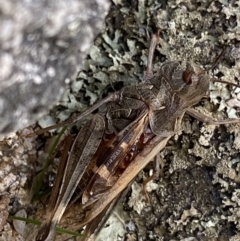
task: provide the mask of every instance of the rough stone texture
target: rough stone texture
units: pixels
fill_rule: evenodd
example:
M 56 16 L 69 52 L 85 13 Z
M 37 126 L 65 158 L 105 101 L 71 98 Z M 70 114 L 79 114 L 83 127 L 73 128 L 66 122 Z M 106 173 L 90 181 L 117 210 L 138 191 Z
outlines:
M 0 230 L 1 232 L 3 228 L 6 223 L 6 221 L 8 217 L 8 207 L 10 200 L 10 198 L 8 194 L 2 194 L 0 197 Z
M 105 16 L 108 10 L 109 4 L 107 0 L 97 0 L 81 1 L 77 0 L 61 1 L 2 1 L 0 3 L 1 18 L 0 16 L 0 29 L 1 29 L 0 42 L 0 133 L 4 134 L 21 129 L 26 126 L 35 122 L 35 120 L 47 112 L 61 96 L 67 83 L 76 77 L 77 71 L 81 68 L 82 62 L 88 52 L 94 38 L 98 32 L 102 29 Z
M 157 241 L 173 241 L 177 240 L 188 241 L 204 240 L 209 241 L 235 241 L 240 240 L 239 160 L 240 138 L 238 124 L 215 126 L 208 126 L 186 115 L 183 121 L 181 131 L 170 140 L 167 146 L 159 155 L 161 166 L 161 174 L 158 179 L 150 183 L 148 189 L 151 203 L 146 203 L 145 198 L 142 194 L 141 184 L 151 173 L 151 164 L 140 174 L 126 197 L 122 208 L 118 208 L 102 232 L 98 240 L 135 240 L 137 235 L 138 240 Z M 52 111 L 53 115 L 39 121 L 40 126 L 45 126 L 57 120 L 64 120 L 73 112 L 94 103 L 97 99 L 105 96 L 109 93 L 127 85 L 136 83 L 142 80 L 144 73 L 149 39 L 151 34 L 157 27 L 161 29 L 161 38 L 155 54 L 154 63 L 154 71 L 166 60 L 191 60 L 201 65 L 206 69 L 210 67 L 226 45 L 226 53 L 216 68 L 212 71 L 208 71 L 211 76 L 239 84 L 240 62 L 240 34 L 239 30 L 240 8 L 238 1 L 207 0 L 203 1 L 185 0 L 171 0 L 167 1 L 139 0 L 128 1 L 114 0 L 111 10 L 106 20 L 106 30 L 98 36 L 85 63 L 84 68 L 66 92 L 59 105 Z M 1 168 L 2 180 L 1 191 L 12 188 L 15 194 L 10 203 L 9 209 L 11 214 L 25 206 L 28 211 L 29 216 L 39 220 L 45 209 L 43 205 L 33 203 L 29 205 L 26 197 L 28 193 L 24 179 L 30 176 L 30 170 L 34 176 L 33 162 L 37 171 L 41 167 L 47 152 L 41 146 L 49 146 L 43 137 L 29 139 L 13 136 L 11 142 L 9 139 L 2 143 L 6 160 Z M 239 117 L 240 89 L 218 83 L 211 83 L 210 88 L 210 98 L 200 103 L 195 109 L 219 119 Z M 70 229 L 74 222 L 78 222 L 75 208 L 70 219 L 62 222 Z M 119 227 L 119 233 L 109 230 L 113 225 Z M 5 230 L 9 233 L 11 229 L 7 223 Z M 11 165 L 22 172 L 12 171 Z M 130 219 L 133 223 L 131 230 L 128 225 Z M 14 165 L 9 163 L 14 156 Z M 15 179 L 12 183 L 10 178 L 12 174 Z M 127 230 L 124 235 L 123 229 Z

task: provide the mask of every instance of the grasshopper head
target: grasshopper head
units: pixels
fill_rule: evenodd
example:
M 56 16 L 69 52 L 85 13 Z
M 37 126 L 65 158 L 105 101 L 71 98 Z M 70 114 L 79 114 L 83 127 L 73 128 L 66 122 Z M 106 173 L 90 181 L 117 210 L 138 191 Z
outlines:
M 161 75 L 165 78 L 175 93 L 182 99 L 191 105 L 193 105 L 197 103 L 201 100 L 203 96 L 205 96 L 209 88 L 210 77 L 206 74 L 204 70 L 195 64 L 188 62 L 167 62 L 162 66 L 160 71 Z

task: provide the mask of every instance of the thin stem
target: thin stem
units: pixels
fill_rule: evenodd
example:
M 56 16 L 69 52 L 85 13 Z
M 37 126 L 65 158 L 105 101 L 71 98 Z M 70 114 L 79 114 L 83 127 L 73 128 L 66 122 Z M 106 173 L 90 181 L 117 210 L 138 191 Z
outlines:
M 25 218 L 17 216 L 13 216 L 9 215 L 8 218 L 8 219 L 13 220 L 17 220 L 22 221 L 33 224 L 39 226 L 40 226 L 42 222 L 40 222 L 40 221 L 28 218 Z M 68 234 L 74 236 L 78 236 L 82 237 L 83 235 L 76 232 L 75 232 L 65 229 L 57 227 L 56 230 L 59 233 Z
M 33 200 L 38 198 L 40 189 L 41 189 L 44 177 L 45 177 L 46 172 L 54 153 L 59 142 L 61 138 L 65 131 L 66 131 L 67 127 L 63 127 L 59 134 L 58 135 L 52 146 L 50 151 L 48 155 L 48 157 L 40 174 L 39 180 L 38 181 L 36 185 L 35 192 L 33 196 Z

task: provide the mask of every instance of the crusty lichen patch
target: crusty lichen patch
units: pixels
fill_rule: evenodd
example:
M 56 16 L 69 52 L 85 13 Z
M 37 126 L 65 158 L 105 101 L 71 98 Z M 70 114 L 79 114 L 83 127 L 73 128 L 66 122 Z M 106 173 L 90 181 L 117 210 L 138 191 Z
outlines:
M 31 139 L 27 139 L 21 138 L 15 134 L 11 135 L 0 142 L 0 184 L 0 193 L 9 199 L 8 202 L 8 206 L 5 206 L 6 210 L 5 211 L 6 212 L 10 211 L 11 216 L 12 215 L 21 209 L 26 208 L 30 201 L 29 190 L 28 182 L 34 173 L 33 166 L 36 161 L 36 143 L 35 138 Z M 3 223 L 1 225 L 1 240 L 22 240 L 22 236 L 15 232 L 13 232 L 12 228 L 9 223 Z M 1 208 L 6 198 L 4 199 L 0 198 Z M 1 213 L 4 213 L 4 209 L 1 209 Z M 4 221 L 8 218 L 7 214 Z M 1 218 L 2 222 L 4 219 L 2 216 Z

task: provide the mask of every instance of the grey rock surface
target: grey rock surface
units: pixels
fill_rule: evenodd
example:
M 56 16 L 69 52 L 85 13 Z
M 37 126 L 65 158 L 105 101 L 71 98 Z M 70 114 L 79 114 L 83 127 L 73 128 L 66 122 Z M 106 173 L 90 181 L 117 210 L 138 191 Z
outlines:
M 102 28 L 104 23 L 104 19 L 109 7 L 109 2 L 106 0 L 96 0 L 82 1 L 78 0 L 58 1 L 51 0 L 47 1 L 23 1 L 8 1 L 0 0 L 0 27 L 1 31 L 0 38 L 0 134 L 6 134 L 12 131 L 18 130 L 36 121 L 36 119 L 46 113 L 52 105 L 58 101 L 62 94 L 65 86 L 71 79 L 75 78 L 90 47 L 95 36 Z

